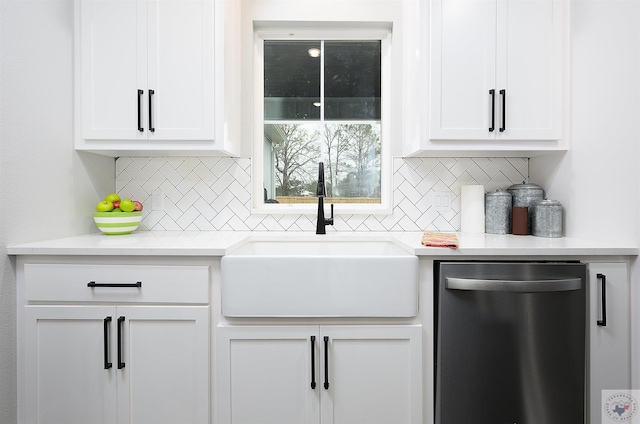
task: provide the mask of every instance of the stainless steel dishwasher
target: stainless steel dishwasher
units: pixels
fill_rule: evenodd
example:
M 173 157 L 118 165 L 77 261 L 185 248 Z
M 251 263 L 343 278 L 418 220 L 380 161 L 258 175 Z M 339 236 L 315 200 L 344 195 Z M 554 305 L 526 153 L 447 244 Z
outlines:
M 435 420 L 436 424 L 584 424 L 585 410 L 586 265 L 578 262 L 476 262 L 436 261 L 434 266 L 435 314 Z

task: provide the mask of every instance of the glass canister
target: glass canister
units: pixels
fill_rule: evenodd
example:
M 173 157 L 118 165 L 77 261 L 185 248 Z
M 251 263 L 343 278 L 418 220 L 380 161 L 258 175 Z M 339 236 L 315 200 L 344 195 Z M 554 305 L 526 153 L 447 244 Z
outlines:
M 515 207 L 527 207 L 529 211 L 528 216 L 528 234 L 532 234 L 532 209 L 536 202 L 544 199 L 544 192 L 543 188 L 535 184 L 522 182 L 521 184 L 515 184 L 506 189 L 511 193 L 513 201 L 512 206 Z
M 555 238 L 562 237 L 563 227 L 563 209 L 561 203 L 555 200 L 544 199 L 536 202 L 532 209 L 532 234 L 535 236 L 542 237 Z
M 499 190 L 498 191 L 486 193 L 485 198 L 485 232 L 491 234 L 509 234 L 511 231 L 512 197 L 511 193 Z

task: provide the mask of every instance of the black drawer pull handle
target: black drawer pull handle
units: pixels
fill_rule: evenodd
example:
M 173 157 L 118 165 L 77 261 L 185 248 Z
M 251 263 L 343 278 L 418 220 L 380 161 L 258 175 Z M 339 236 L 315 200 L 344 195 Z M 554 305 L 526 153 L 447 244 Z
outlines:
M 489 132 L 493 132 L 495 129 L 495 89 L 491 89 L 490 88 L 489 93 L 491 97 L 491 125 L 489 128 Z
M 502 125 L 500 129 L 499 130 L 500 132 L 504 132 L 506 128 L 506 92 L 505 88 L 500 90 L 500 94 L 502 97 Z
M 118 319 L 118 330 L 117 334 L 118 338 L 117 343 L 117 349 L 118 369 L 121 369 L 125 367 L 125 363 L 122 360 L 122 326 L 124 322 L 125 318 L 124 316 L 120 316 Z
M 152 108 L 152 98 L 155 93 L 155 91 L 150 89 L 148 92 L 148 98 L 149 106 L 148 104 L 149 110 L 149 131 L 151 132 L 155 132 L 155 128 L 153 127 Z
M 90 281 L 87 285 L 87 287 L 93 288 L 98 287 L 105 287 L 128 288 L 141 288 L 143 283 L 139 281 L 135 283 L 97 283 L 94 281 Z
M 324 336 L 324 364 L 325 370 L 324 389 L 328 391 L 329 385 L 329 380 L 328 359 L 328 344 L 329 338 L 328 336 Z
M 598 273 L 596 277 L 601 280 L 601 303 L 602 319 L 597 320 L 597 326 L 606 326 L 606 275 Z
M 108 369 L 112 368 L 112 364 L 109 360 L 109 327 L 111 320 L 112 322 L 112 317 L 108 316 L 108 317 L 104 318 L 103 328 L 104 334 L 104 369 Z
M 315 373 L 315 343 L 316 339 L 315 335 L 310 337 L 311 345 L 311 388 L 314 389 L 316 388 Z
M 142 126 L 141 105 L 142 99 L 141 99 L 144 92 L 143 90 L 139 89 L 138 90 L 138 97 L 137 104 L 138 108 L 137 113 L 138 111 L 138 130 L 139 132 L 143 132 L 144 130 Z

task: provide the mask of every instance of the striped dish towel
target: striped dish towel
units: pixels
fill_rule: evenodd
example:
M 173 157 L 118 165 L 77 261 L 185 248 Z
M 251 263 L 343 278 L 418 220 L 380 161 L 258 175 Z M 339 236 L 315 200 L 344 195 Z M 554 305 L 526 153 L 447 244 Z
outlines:
M 428 247 L 436 247 L 457 248 L 459 245 L 458 240 L 456 234 L 435 233 L 429 232 L 425 232 L 422 237 L 421 244 Z

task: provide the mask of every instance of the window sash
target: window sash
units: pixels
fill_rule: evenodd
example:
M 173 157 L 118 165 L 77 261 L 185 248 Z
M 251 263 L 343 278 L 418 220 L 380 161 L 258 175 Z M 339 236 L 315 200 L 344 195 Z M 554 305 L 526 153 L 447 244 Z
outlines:
M 363 214 L 392 214 L 392 194 L 391 185 L 392 163 L 390 141 L 390 110 L 391 30 L 387 24 L 380 24 L 373 28 L 353 28 L 341 29 L 337 28 L 303 29 L 289 28 L 277 29 L 256 28 L 254 35 L 254 131 L 253 150 L 255 159 L 252 166 L 253 172 L 252 213 L 263 214 L 301 213 L 305 214 L 316 213 L 315 204 L 265 204 L 263 192 L 264 172 L 264 129 L 265 124 L 299 124 L 304 123 L 367 124 L 380 123 L 380 166 L 381 202 L 377 204 L 364 204 L 352 203 L 340 204 L 340 213 Z M 369 40 L 381 42 L 381 107 L 380 120 L 363 119 L 329 120 L 282 120 L 264 119 L 264 40 L 321 40 L 326 41 Z M 324 77 L 324 72 L 321 72 L 321 81 Z M 324 91 L 324 85 L 321 89 L 321 96 Z

